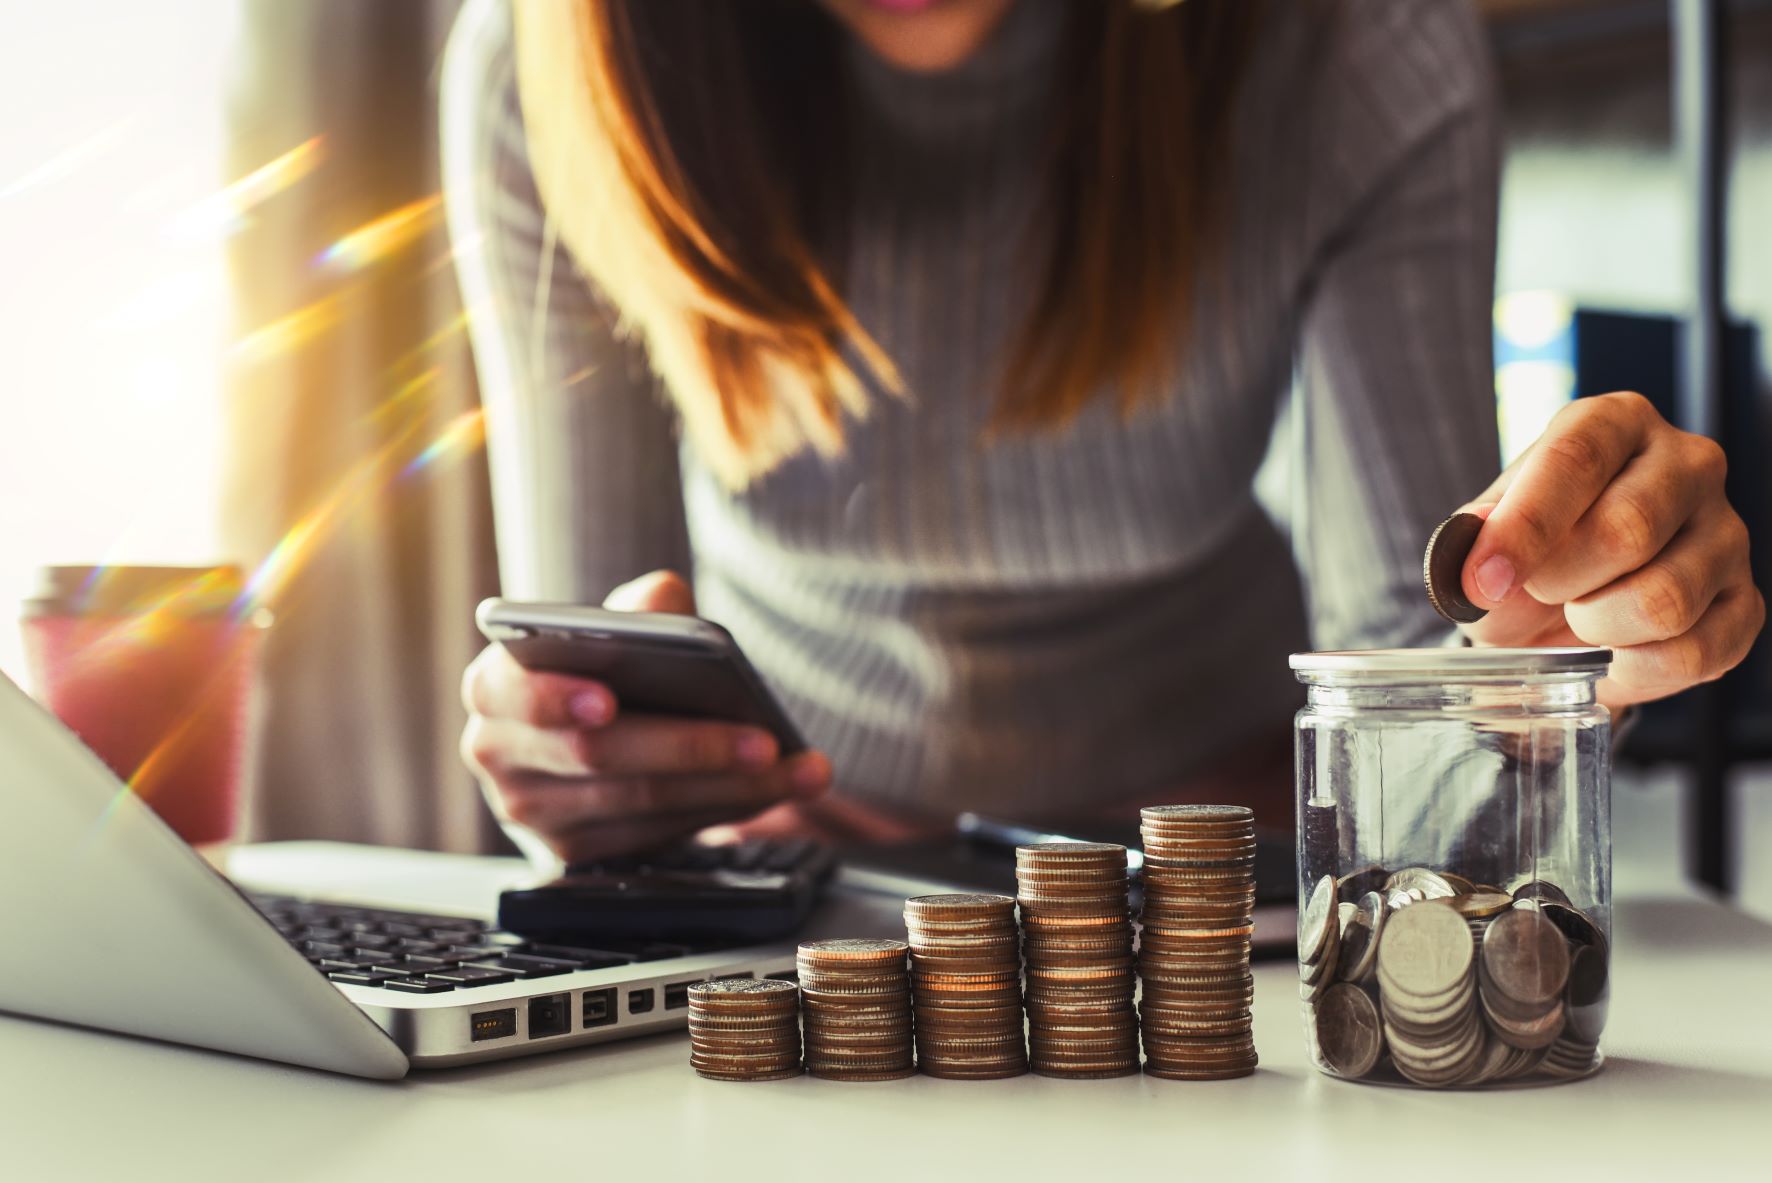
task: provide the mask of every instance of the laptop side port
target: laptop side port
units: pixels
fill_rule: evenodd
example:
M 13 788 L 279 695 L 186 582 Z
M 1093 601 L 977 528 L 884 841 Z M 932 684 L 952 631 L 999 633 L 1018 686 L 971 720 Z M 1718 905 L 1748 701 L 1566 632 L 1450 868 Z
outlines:
M 668 984 L 664 988 L 664 1010 L 684 1009 L 688 1006 L 688 992 L 691 986 L 698 984 L 704 979 L 691 980 Z
M 528 1036 L 531 1040 L 565 1034 L 570 1030 L 570 994 L 556 994 L 532 998 L 528 1004 Z
M 582 1027 L 588 1029 L 612 1024 L 617 1021 L 616 1005 L 617 1001 L 616 990 L 613 986 L 605 989 L 588 991 L 583 995 L 582 1006 Z
M 631 990 L 628 995 L 628 1010 L 630 1014 L 640 1014 L 652 1011 L 655 1004 L 655 991 L 650 988 Z
M 517 1029 L 516 1008 L 505 1008 L 497 1010 L 477 1012 L 470 1016 L 471 1041 L 476 1042 L 509 1037 L 515 1035 Z

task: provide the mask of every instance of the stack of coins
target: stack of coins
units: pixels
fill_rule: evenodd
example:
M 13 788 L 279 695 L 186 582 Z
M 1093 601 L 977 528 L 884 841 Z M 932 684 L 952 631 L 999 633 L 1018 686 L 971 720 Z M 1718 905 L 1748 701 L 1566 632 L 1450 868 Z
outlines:
M 1147 1073 L 1161 1078 L 1195 1080 L 1226 1079 L 1250 1074 L 1258 1063 L 1252 1035 L 1253 980 L 1249 963 L 1253 927 L 1255 843 L 1252 812 L 1245 807 L 1181 805 L 1146 807 L 1140 815 L 1144 848 L 1143 901 L 1138 971 L 1142 986 L 1140 1017 Z
M 840 939 L 805 942 L 798 947 L 797 965 L 805 1022 L 805 1068 L 811 1075 L 830 1080 L 867 1081 L 896 1079 L 914 1072 L 911 994 L 906 968 L 907 945 L 902 941 L 875 939 Z
M 1036 1074 L 1072 1078 L 1105 1078 L 1137 1072 L 1139 1064 L 1137 1017 L 1133 1002 L 1135 981 L 1125 847 L 1101 843 L 1041 843 L 1017 847 L 1017 881 L 1026 963 L 1031 1068 Z
M 1301 856 L 1306 879 L 1312 881 L 1332 872 L 1339 862 L 1340 846 L 1339 810 L 1332 799 L 1312 798 L 1306 801 L 1303 812 Z
M 1564 996 L 1569 981 L 1570 957 L 1567 940 L 1553 922 L 1535 910 L 1511 909 L 1493 919 L 1483 935 L 1477 962 L 1483 1014 L 1499 1039 L 1525 1051 L 1551 1047 L 1562 1033 L 1566 1019 Z
M 798 1076 L 802 1072 L 798 990 L 793 983 L 770 979 L 722 979 L 693 985 L 689 991 L 689 1022 L 692 1067 L 705 1078 L 728 1081 L 762 1081 Z
M 904 913 L 910 943 L 911 975 L 918 1068 L 927 1075 L 952 1079 L 992 1079 L 1020 1075 L 1028 1070 L 1021 986 L 1021 960 L 1013 897 L 981 894 L 922 895 L 907 900 Z
M 1476 943 L 1469 922 L 1456 909 L 1437 903 L 1401 907 L 1386 922 L 1376 962 L 1385 1039 L 1397 1070 L 1410 1080 L 1423 1085 L 1459 1084 L 1486 1064 L 1488 1049 L 1477 996 Z

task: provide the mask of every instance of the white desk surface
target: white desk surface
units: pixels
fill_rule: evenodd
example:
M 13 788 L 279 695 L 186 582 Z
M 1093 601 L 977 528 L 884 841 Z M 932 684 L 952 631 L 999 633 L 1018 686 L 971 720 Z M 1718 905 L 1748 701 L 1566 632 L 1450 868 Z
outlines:
M 1619 899 L 1608 1066 L 1586 1082 L 1497 1093 L 1434 1093 L 1353 1085 L 1319 1077 L 1306 1060 L 1291 964 L 1258 965 L 1255 1030 L 1262 1068 L 1250 1079 L 1217 1083 L 1168 1082 L 1140 1077 L 1077 1083 L 1029 1077 L 977 1084 L 918 1078 L 874 1085 L 804 1079 L 755 1085 L 701 1081 L 688 1069 L 685 1036 L 658 1037 L 378 1083 L 0 1016 L 0 1180 L 332 1180 L 675 1179 L 694 1173 L 705 1179 L 1165 1179 L 1571 1180 L 1772 1178 L 1772 928 L 1695 895 L 1666 891 Z M 235 869 L 261 881 L 324 875 L 384 898 L 441 907 L 434 872 L 460 869 L 452 891 L 466 903 L 512 872 L 508 863 L 435 856 L 364 860 L 354 848 L 287 844 L 236 851 Z M 118 968 L 118 1005 L 129 1005 L 129 971 Z

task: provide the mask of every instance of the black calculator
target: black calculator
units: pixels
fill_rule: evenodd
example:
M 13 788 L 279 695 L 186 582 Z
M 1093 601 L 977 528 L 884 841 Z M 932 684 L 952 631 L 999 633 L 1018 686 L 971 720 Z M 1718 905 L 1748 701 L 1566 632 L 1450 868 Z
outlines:
M 730 845 L 680 844 L 660 851 L 572 865 L 555 881 L 506 891 L 500 895 L 499 927 L 530 939 L 596 947 L 637 942 L 676 942 L 707 948 L 765 942 L 793 935 L 807 919 L 837 867 L 832 849 L 807 838 L 753 840 Z

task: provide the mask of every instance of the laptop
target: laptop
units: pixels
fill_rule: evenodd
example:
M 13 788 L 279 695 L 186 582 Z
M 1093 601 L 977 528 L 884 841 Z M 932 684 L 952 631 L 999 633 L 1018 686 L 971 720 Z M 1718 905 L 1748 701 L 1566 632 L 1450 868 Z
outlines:
M 0 1011 L 371 1078 L 397 1079 L 413 1068 L 441 1068 L 684 1028 L 690 984 L 723 976 L 794 976 L 793 943 L 708 951 L 665 945 L 609 950 L 535 944 L 496 929 L 486 909 L 389 909 L 353 901 L 241 890 L 171 831 L 63 723 L 0 675 L 0 948 Z M 384 962 L 413 968 L 399 987 L 388 976 L 353 985 L 352 971 L 373 975 Z

